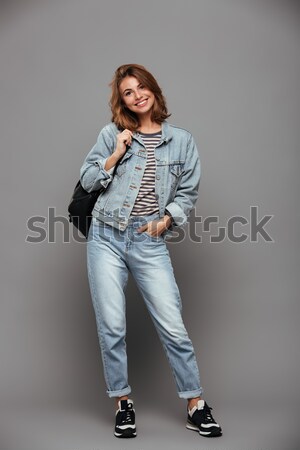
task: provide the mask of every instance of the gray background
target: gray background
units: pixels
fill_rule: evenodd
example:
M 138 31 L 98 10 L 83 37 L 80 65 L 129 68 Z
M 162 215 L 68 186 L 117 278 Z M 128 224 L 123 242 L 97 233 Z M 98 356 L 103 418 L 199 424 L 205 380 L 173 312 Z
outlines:
M 23 1 L 1 1 L 0 37 L 1 141 L 1 308 L 0 449 L 7 450 L 173 449 L 292 450 L 299 445 L 298 427 L 299 409 L 299 239 L 298 234 L 299 152 L 299 7 L 292 1 L 191 0 L 103 2 L 97 0 Z M 219 216 L 220 225 L 225 226 L 230 216 L 241 215 L 250 220 L 250 205 L 258 206 L 259 219 L 268 213 L 274 216 L 266 227 L 274 242 L 265 242 L 260 236 L 257 242 L 232 243 L 227 239 L 217 244 L 210 243 L 210 236 L 217 233 L 216 224 L 208 233 L 196 227 L 204 242 L 196 244 L 187 237 L 183 243 L 168 243 L 183 302 L 184 320 L 195 347 L 206 398 L 224 429 L 224 437 L 209 441 L 185 429 L 185 401 L 178 398 L 172 375 L 158 338 L 133 280 L 129 279 L 127 298 L 129 376 L 137 413 L 138 438 L 122 442 L 113 437 L 114 401 L 106 396 L 94 317 L 86 273 L 86 245 L 73 239 L 63 243 L 63 226 L 57 223 L 55 243 L 27 243 L 27 221 L 35 215 L 47 217 L 48 208 L 53 207 L 58 215 L 67 217 L 66 209 L 82 163 L 102 127 L 110 120 L 108 83 L 118 65 L 132 62 L 145 65 L 156 77 L 166 97 L 171 116 L 168 121 L 192 131 L 198 145 L 202 166 L 202 177 L 196 211 L 198 217 Z M 249 232 L 249 226 L 236 226 L 235 233 Z

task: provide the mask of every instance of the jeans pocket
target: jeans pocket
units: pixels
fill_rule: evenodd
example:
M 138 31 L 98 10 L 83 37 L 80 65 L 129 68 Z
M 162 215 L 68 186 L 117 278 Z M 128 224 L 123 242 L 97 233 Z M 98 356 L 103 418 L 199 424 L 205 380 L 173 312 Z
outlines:
M 163 237 L 161 235 L 157 236 L 153 236 L 149 233 L 146 231 L 142 232 L 147 235 L 145 236 L 147 236 L 152 240 L 157 242 L 158 241 L 161 239 L 163 239 Z
M 105 227 L 105 223 L 101 220 L 97 219 L 98 218 L 93 217 L 92 222 L 93 223 L 91 223 L 95 230 L 96 229 L 100 229 Z

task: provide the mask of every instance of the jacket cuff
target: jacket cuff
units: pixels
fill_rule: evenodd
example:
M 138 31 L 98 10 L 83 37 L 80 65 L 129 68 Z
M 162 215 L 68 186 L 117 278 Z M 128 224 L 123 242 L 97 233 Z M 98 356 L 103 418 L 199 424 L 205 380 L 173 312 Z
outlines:
M 113 177 L 112 174 L 111 174 L 114 168 L 114 166 L 108 171 L 104 169 L 108 157 L 106 158 L 102 158 L 98 160 L 95 161 L 94 164 L 99 167 L 99 172 L 100 170 L 102 177 L 103 175 L 103 179 L 100 180 L 101 185 L 105 188 L 106 188 L 108 184 L 112 181 Z
M 173 219 L 175 225 L 180 226 L 184 225 L 187 221 L 187 217 L 183 210 L 182 209 L 177 203 L 173 202 L 167 205 L 165 209 L 167 211 L 170 213 Z

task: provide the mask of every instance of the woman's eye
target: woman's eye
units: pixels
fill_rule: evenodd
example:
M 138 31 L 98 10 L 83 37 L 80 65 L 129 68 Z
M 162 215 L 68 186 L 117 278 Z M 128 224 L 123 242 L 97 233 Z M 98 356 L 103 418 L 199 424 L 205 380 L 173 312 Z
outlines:
M 128 91 L 124 94 L 127 96 L 131 94 L 132 93 Z

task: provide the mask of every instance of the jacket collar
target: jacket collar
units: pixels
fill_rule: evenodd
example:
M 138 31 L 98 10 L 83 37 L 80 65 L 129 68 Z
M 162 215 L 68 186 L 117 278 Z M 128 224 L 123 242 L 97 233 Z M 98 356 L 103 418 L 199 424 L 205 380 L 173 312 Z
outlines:
M 162 131 L 161 139 L 162 143 L 163 141 L 167 142 L 172 139 L 172 129 L 168 121 L 166 120 L 164 120 L 161 125 Z M 138 132 L 134 132 L 133 135 L 138 141 L 139 139 L 139 134 Z M 113 123 L 114 126 L 116 130 L 117 131 L 119 132 L 121 130 L 118 130 L 117 126 Z
M 160 131 L 162 132 L 161 137 L 161 141 L 164 142 L 168 142 L 172 137 L 172 130 L 170 124 L 169 125 L 168 121 L 164 120 L 161 125 L 162 130 Z M 139 134 L 138 132 L 134 132 L 133 135 L 133 137 L 139 138 Z

